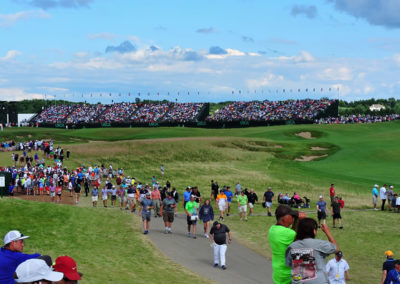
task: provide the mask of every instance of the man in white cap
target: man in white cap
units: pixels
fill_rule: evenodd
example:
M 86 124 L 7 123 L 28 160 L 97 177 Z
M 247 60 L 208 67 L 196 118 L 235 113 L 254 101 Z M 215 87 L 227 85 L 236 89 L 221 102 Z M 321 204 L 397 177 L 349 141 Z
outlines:
M 18 231 L 14 230 L 7 233 L 4 238 L 4 246 L 0 250 L 0 283 L 14 283 L 13 275 L 18 265 L 25 261 L 29 259 L 36 258 L 40 256 L 40 254 L 24 254 L 22 253 L 24 246 L 24 239 L 29 238 L 29 236 L 25 236 Z
M 40 259 L 29 259 L 22 263 L 18 266 L 15 273 L 17 278 L 15 281 L 17 283 L 50 283 L 57 282 L 63 279 L 63 273 L 59 272 L 55 272 L 51 270 L 51 269 L 44 260 Z

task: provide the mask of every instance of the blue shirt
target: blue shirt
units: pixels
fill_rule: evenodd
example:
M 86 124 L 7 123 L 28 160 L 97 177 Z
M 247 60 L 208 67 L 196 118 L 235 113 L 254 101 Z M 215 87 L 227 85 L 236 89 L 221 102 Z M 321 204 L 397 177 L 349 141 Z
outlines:
M 191 191 L 188 191 L 186 189 L 183 195 L 184 201 L 186 202 L 190 201 Z
M 374 196 L 378 197 L 379 195 L 378 191 L 376 187 L 375 186 L 372 190 L 372 192 L 373 196 Z
M 0 251 L 0 283 L 8 284 L 12 284 L 15 283 L 13 277 L 13 275 L 18 265 L 25 261 L 29 259 L 36 258 L 40 256 L 40 254 L 25 254 L 18 252 L 14 252 L 7 249 L 6 250 L 3 246 Z
M 146 199 L 148 198 L 141 200 L 141 204 L 143 208 L 141 214 L 142 216 L 146 216 L 151 215 L 151 209 L 146 210 L 147 207 L 152 207 L 153 205 L 153 201 L 150 199 Z
M 386 281 L 389 283 L 396 284 L 400 284 L 400 272 L 399 272 L 395 269 L 391 269 L 393 270 L 390 270 L 386 278 Z
M 326 202 L 324 201 L 318 201 L 317 204 L 319 208 L 321 211 L 321 212 L 325 212 L 326 208 Z
M 92 196 L 95 196 L 93 197 L 98 196 L 98 191 L 95 187 L 94 190 L 93 188 L 91 194 L 92 192 Z
M 232 197 L 233 195 L 232 191 L 225 191 L 225 195 L 227 196 L 227 201 L 230 202 L 232 201 Z

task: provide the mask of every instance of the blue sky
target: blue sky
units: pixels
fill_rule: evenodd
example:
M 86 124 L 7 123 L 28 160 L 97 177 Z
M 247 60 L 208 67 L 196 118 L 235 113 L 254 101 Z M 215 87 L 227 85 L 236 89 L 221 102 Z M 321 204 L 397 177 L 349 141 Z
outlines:
M 17 100 L 27 98 L 40 98 L 97 101 L 127 101 L 139 96 L 143 99 L 165 99 L 183 101 L 212 101 L 266 99 L 338 97 L 347 100 L 374 98 L 400 97 L 400 0 L 321 0 L 317 1 L 215 0 L 146 1 L 124 0 L 3 0 L 0 11 L 0 100 Z

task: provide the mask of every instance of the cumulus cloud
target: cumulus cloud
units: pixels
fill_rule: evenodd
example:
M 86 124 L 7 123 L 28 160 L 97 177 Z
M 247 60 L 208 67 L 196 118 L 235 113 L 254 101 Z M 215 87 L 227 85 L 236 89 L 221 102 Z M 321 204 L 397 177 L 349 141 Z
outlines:
M 265 87 L 278 84 L 278 85 L 281 84 L 282 81 L 284 81 L 284 76 L 280 75 L 272 74 L 274 73 L 270 73 L 266 75 L 259 79 L 251 79 L 247 80 L 247 86 L 251 89 L 255 89 L 263 87 Z
M 296 63 L 304 63 L 311 62 L 315 61 L 315 60 L 311 54 L 309 52 L 305 51 L 301 51 L 299 55 L 293 56 L 287 57 L 289 56 L 282 56 L 278 57 L 279 60 L 284 61 Z
M 117 35 L 115 35 L 111 33 L 103 32 L 104 33 L 91 34 L 90 33 L 87 37 L 92 40 L 99 39 L 114 40 L 116 36 Z
M 306 16 L 306 17 L 311 19 L 316 17 L 317 13 L 317 9 L 316 6 L 313 5 L 309 6 L 298 5 L 294 5 L 291 10 L 291 15 L 295 16 L 302 15 Z
M 27 4 L 36 7 L 46 10 L 48 9 L 60 7 L 65 8 L 73 8 L 88 7 L 88 5 L 94 0 L 14 0 L 14 2 L 23 4 Z
M 210 27 L 208 28 L 201 28 L 196 30 L 197 33 L 207 34 L 214 33 L 217 31 L 214 28 Z
M 33 18 L 48 18 L 51 16 L 45 12 L 41 10 L 34 10 L 32 11 L 23 11 L 12 14 L 0 14 L 0 27 L 6 27 L 11 26 L 23 20 L 25 20 Z
M 345 67 L 340 67 L 338 68 L 328 68 L 324 69 L 320 75 L 320 78 L 324 80 L 337 81 L 349 81 L 353 79 L 353 75 L 351 70 L 349 68 Z
M 14 98 L 11 100 L 16 101 L 20 101 L 26 99 L 42 99 L 44 98 L 43 94 L 29 92 L 24 89 L 20 88 L 0 88 L 0 100 L 4 100 L 7 101 L 11 98 L 10 97 Z
M 224 49 L 218 46 L 213 46 L 209 48 L 209 54 L 220 55 L 228 54 L 226 53 L 228 52 Z
M 400 1 L 396 0 L 327 0 L 330 2 L 334 3 L 335 8 L 341 11 L 343 11 L 355 17 L 364 19 L 373 25 L 384 26 L 390 28 L 400 28 L 400 19 L 399 15 L 400 7 Z
M 8 61 L 13 59 L 19 55 L 21 55 L 21 52 L 20 52 L 16 50 L 9 50 L 4 57 L 0 57 L 0 61 Z
M 118 46 L 107 46 L 105 52 L 108 53 L 116 52 L 121 53 L 127 53 L 136 51 L 136 47 L 130 42 L 128 41 L 124 41 Z

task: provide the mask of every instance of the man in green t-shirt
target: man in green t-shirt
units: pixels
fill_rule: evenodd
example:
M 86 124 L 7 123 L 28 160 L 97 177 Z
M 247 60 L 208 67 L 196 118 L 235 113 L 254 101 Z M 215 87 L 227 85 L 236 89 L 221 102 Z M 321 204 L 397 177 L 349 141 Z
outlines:
M 242 213 L 244 213 L 244 217 L 246 222 L 247 220 L 247 212 L 248 198 L 244 191 L 241 191 L 240 195 L 237 196 L 238 209 L 240 217 L 240 221 L 242 221 Z
M 192 232 L 193 234 L 193 238 L 196 239 L 196 226 L 198 214 L 198 204 L 195 200 L 196 196 L 195 195 L 191 195 L 190 197 L 190 201 L 186 202 L 185 209 L 187 216 L 188 231 L 188 235 L 189 239 L 191 237 L 191 233 L 190 232 L 192 226 L 193 228 Z
M 292 226 L 294 229 L 297 219 L 301 219 L 306 217 L 306 213 L 292 210 L 291 208 L 285 205 L 279 205 L 275 212 L 275 216 L 277 220 L 277 224 L 270 227 L 268 236 L 271 249 L 272 253 L 272 263 L 273 273 L 272 277 L 275 284 L 291 284 L 291 268 L 285 265 L 285 255 L 287 247 L 295 240 L 296 232 L 292 229 L 288 227 Z

